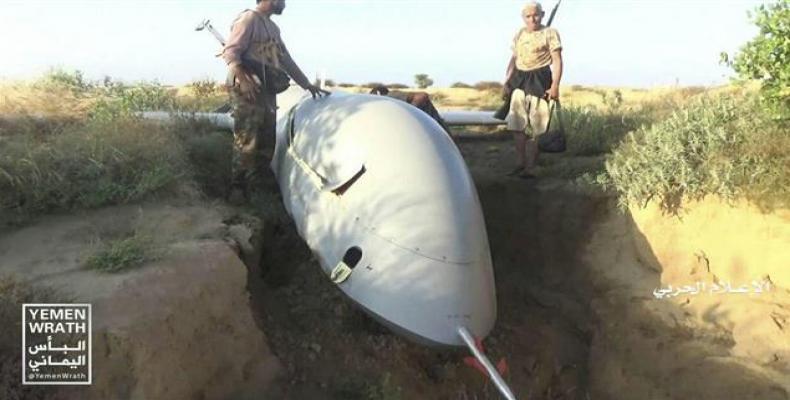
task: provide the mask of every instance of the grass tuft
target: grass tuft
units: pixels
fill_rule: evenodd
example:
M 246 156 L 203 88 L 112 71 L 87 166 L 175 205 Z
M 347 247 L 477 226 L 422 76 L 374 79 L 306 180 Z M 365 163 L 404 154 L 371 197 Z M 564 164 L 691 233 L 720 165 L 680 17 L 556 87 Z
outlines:
M 135 267 L 140 266 L 147 262 L 152 261 L 158 258 L 157 252 L 153 241 L 150 237 L 136 233 L 131 236 L 112 240 L 103 244 L 98 251 L 89 257 L 85 263 L 86 268 L 97 271 L 111 273 L 120 272 Z

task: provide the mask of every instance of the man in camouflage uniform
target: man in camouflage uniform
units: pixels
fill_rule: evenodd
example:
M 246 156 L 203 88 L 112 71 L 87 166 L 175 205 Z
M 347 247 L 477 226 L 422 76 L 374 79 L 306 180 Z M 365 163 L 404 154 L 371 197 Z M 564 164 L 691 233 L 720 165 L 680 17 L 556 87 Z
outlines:
M 286 73 L 300 86 L 311 93 L 313 97 L 325 95 L 330 93 L 311 84 L 304 74 L 291 57 L 281 38 L 279 27 L 270 19 L 271 15 L 280 15 L 285 7 L 285 0 L 257 0 L 257 6 L 253 9 L 242 12 L 233 23 L 231 34 L 224 48 L 222 55 L 229 67 L 228 86 L 235 119 L 234 142 L 233 173 L 230 196 L 232 200 L 241 196 L 248 197 L 248 187 L 251 182 L 274 188 L 274 177 L 267 165 L 273 153 L 275 138 L 276 116 L 276 94 L 261 83 L 265 81 L 263 70 L 265 65 Z

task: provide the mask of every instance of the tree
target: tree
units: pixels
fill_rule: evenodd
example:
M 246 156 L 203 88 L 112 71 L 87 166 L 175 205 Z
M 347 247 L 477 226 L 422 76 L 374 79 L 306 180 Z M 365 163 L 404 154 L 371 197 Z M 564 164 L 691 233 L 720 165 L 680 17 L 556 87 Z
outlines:
M 415 83 L 420 89 L 424 89 L 432 85 L 435 82 L 426 74 L 416 74 L 415 77 Z
M 732 67 L 742 79 L 754 79 L 760 81 L 766 98 L 779 107 L 787 109 L 790 103 L 790 0 L 779 0 L 775 3 L 758 7 L 755 14 L 751 16 L 753 21 L 760 29 L 760 33 L 754 38 L 743 46 L 732 60 L 726 52 L 721 54 L 722 62 Z

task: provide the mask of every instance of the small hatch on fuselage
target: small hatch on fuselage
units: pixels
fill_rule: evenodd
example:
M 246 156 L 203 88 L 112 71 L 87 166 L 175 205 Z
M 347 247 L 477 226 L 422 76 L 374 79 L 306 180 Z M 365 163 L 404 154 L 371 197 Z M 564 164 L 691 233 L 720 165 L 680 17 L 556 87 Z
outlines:
M 343 261 L 348 267 L 352 269 L 356 267 L 362 257 L 362 251 L 358 246 L 353 246 L 348 249 L 345 253 L 343 257 Z

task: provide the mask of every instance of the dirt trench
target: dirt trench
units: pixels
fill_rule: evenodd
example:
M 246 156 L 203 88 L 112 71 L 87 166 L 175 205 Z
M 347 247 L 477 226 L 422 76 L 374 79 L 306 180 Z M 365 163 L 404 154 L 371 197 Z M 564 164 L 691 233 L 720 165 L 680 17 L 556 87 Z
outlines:
M 523 180 L 504 176 L 510 166 L 509 142 L 468 142 L 459 146 L 475 179 L 486 220 L 497 285 L 498 317 L 494 330 L 485 341 L 487 354 L 496 362 L 504 357 L 509 368 L 505 376 L 518 399 L 788 399 L 787 388 L 775 383 L 783 379 L 782 371 L 730 356 L 734 341 L 727 329 L 713 329 L 694 323 L 688 310 L 667 302 L 656 302 L 650 293 L 661 284 L 662 266 L 628 212 L 619 211 L 612 196 L 582 188 L 562 179 Z M 273 351 L 285 368 L 281 378 L 268 394 L 269 398 L 303 399 L 497 399 L 501 396 L 482 374 L 465 364 L 466 350 L 437 350 L 416 345 L 391 333 L 359 311 L 326 278 L 281 208 L 263 236 L 263 257 L 252 261 L 248 283 L 254 314 Z
M 595 220 L 609 205 L 612 200 L 561 189 L 545 189 L 519 180 L 481 172 L 475 174 L 487 224 L 497 283 L 498 317 L 495 329 L 485 342 L 487 352 L 494 361 L 504 358 L 508 365 L 507 379 L 520 398 L 586 399 L 588 395 L 588 361 L 591 341 L 589 295 L 591 289 L 580 257 Z M 287 218 L 278 218 L 277 227 L 266 230 L 262 261 L 250 270 L 249 286 L 253 307 L 274 353 L 280 358 L 286 372 L 284 378 L 271 392 L 272 398 L 380 399 L 389 398 L 464 399 L 499 399 L 495 389 L 479 372 L 464 364 L 465 350 L 434 350 L 411 343 L 387 331 L 355 308 L 324 276 Z

